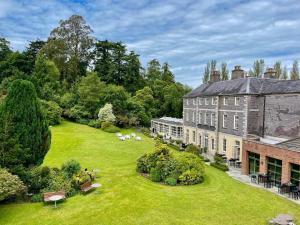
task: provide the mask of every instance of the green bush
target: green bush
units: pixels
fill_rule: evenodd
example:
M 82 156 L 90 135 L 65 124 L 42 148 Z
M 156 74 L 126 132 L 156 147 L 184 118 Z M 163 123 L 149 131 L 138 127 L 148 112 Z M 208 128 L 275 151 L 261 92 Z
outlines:
M 40 194 L 35 194 L 31 197 L 31 201 L 34 202 L 42 202 L 43 200 L 43 194 L 39 193 Z
M 25 187 L 23 183 L 17 175 L 13 175 L 6 170 L 7 169 L 1 169 L 0 167 L 0 201 L 4 200 L 17 195 L 21 193 L 25 190 Z
M 220 170 L 224 171 L 228 171 L 229 169 L 227 165 L 223 163 L 219 163 L 213 162 L 214 163 L 210 163 L 210 165 Z
M 196 155 L 199 156 L 200 150 L 199 152 L 199 148 L 192 144 L 190 144 L 186 147 L 185 151 Z
M 109 122 L 105 121 L 101 123 L 101 129 L 105 129 L 109 127 L 110 127 L 111 124 Z
M 223 163 L 224 161 L 222 157 L 216 153 L 214 156 L 214 161 L 217 163 Z
M 100 124 L 99 120 L 90 120 L 88 124 L 88 126 L 96 128 L 100 128 L 101 125 Z
M 61 170 L 63 175 L 68 178 L 71 178 L 78 173 L 79 173 L 79 172 L 81 168 L 80 163 L 75 160 L 72 159 L 62 164 L 62 166 Z
M 165 183 L 168 185 L 172 186 L 176 186 L 177 184 L 177 179 L 176 179 L 172 177 L 169 177 L 165 179 Z
M 121 131 L 121 129 L 113 125 L 110 125 L 109 127 L 102 129 L 104 131 L 110 133 L 116 133 Z
M 167 144 L 168 146 L 178 151 L 181 151 L 181 148 L 173 144 Z
M 151 153 L 145 154 L 137 160 L 137 171 L 144 173 L 150 173 L 150 179 L 155 182 L 162 181 L 172 186 L 172 181 L 167 178 L 172 178 L 176 180 L 180 180 L 180 183 L 187 185 L 199 183 L 203 181 L 204 173 L 204 164 L 203 160 L 199 157 L 193 154 L 189 153 L 182 153 L 179 155 L 175 155 L 170 154 L 169 150 L 165 144 L 157 143 L 155 151 Z
M 182 141 L 180 140 L 176 140 L 176 144 L 178 145 L 182 144 Z
M 150 173 L 150 180 L 154 182 L 159 182 L 161 181 L 161 177 L 160 170 L 156 168 L 151 168 Z
M 51 125 L 57 125 L 61 123 L 61 120 L 62 110 L 58 104 L 56 102 L 52 101 L 47 101 L 41 100 L 41 105 L 44 112 L 47 120 L 48 120 L 50 126 Z
M 137 172 L 142 173 L 146 173 L 148 172 L 147 163 L 147 154 L 144 154 L 144 155 L 140 157 L 137 161 L 137 166 L 136 168 Z
M 203 182 L 203 178 L 202 173 L 194 169 L 190 169 L 192 170 L 188 170 L 182 173 L 183 174 L 179 176 L 179 180 L 181 184 L 187 185 L 191 185 L 196 184 Z

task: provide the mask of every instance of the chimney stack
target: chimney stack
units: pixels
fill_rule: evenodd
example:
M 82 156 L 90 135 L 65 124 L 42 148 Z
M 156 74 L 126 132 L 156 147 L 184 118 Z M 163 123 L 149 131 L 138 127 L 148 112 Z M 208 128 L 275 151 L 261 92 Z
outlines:
M 235 79 L 243 78 L 245 77 L 245 73 L 244 70 L 242 70 L 240 65 L 236 65 L 234 68 L 234 70 L 232 70 L 231 78 L 232 80 Z
M 217 70 L 215 70 L 211 72 L 210 78 L 210 82 L 217 82 L 221 80 L 220 77 L 220 72 Z
M 264 74 L 264 78 L 275 78 L 275 70 L 272 68 L 267 68 Z

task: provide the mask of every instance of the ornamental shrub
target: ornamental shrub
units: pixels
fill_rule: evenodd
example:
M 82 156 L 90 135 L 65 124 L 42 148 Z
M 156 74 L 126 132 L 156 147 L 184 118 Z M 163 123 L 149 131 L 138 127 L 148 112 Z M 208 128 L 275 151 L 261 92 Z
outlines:
M 106 121 L 109 122 L 110 124 L 114 124 L 116 122 L 116 118 L 114 114 L 113 115 L 113 111 L 112 104 L 108 103 L 106 103 L 103 108 L 102 107 L 99 111 L 98 117 L 101 123 L 102 122 Z
M 157 168 L 151 168 L 150 173 L 150 180 L 154 182 L 159 182 L 161 181 L 161 177 L 160 170 Z
M 196 155 L 199 156 L 200 150 L 199 152 L 199 148 L 192 144 L 190 144 L 186 147 L 185 151 Z
M 107 121 L 103 121 L 101 124 L 101 129 L 105 129 L 109 127 L 110 125 L 111 124 Z
M 192 170 L 187 170 L 180 175 L 179 178 L 180 183 L 185 185 L 189 185 L 201 183 L 203 180 L 203 176 L 201 172 L 196 170 L 197 169 L 190 169 Z
M 81 167 L 79 162 L 75 160 L 72 159 L 62 164 L 61 170 L 63 175 L 68 178 L 72 178 L 72 177 L 80 172 Z
M 176 179 L 172 177 L 169 177 L 165 179 L 165 183 L 168 185 L 172 186 L 176 186 L 177 184 L 177 179 Z
M 41 105 L 44 112 L 47 120 L 48 120 L 49 125 L 57 125 L 61 123 L 61 120 L 62 110 L 58 104 L 56 102 L 52 101 L 47 101 L 41 100 Z
M 229 169 L 227 165 L 223 163 L 219 163 L 213 162 L 211 163 L 210 164 L 210 165 L 222 171 L 228 171 Z
M 5 128 L 9 123 L 10 127 L 9 136 L 16 140 L 16 144 L 20 145 L 25 151 L 26 156 L 19 157 L 17 156 L 14 158 L 17 165 L 21 165 L 28 167 L 31 165 L 38 165 L 42 163 L 45 155 L 49 149 L 51 140 L 51 134 L 49 129 L 47 120 L 42 110 L 33 84 L 29 81 L 19 79 L 14 81 L 13 81 L 8 91 L 8 94 L 1 107 L 0 124 L 0 136 L 6 131 Z M 12 165 L 3 165 L 8 167 Z
M 7 169 L 1 169 L 0 167 L 0 201 L 7 199 L 21 193 L 25 190 L 25 187 L 23 183 L 17 175 L 13 175 L 6 170 Z
M 137 166 L 136 168 L 137 172 L 142 173 L 144 173 L 148 172 L 147 163 L 147 154 L 145 154 L 141 156 L 137 161 Z
M 100 128 L 101 126 L 100 122 L 97 120 L 90 120 L 88 124 L 88 126 L 96 128 Z

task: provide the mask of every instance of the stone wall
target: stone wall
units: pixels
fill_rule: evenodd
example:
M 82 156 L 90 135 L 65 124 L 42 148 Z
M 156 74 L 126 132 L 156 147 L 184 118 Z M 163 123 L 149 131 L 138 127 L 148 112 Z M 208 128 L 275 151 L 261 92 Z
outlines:
M 300 94 L 282 94 L 278 95 L 267 95 L 265 102 L 265 135 L 273 136 L 278 137 L 292 137 L 290 138 L 297 137 L 299 134 L 300 110 Z
M 254 96 L 249 96 L 248 99 L 248 112 L 247 129 L 247 133 L 249 134 L 253 134 L 257 135 L 262 136 L 263 132 L 263 121 L 264 101 L 264 97 Z

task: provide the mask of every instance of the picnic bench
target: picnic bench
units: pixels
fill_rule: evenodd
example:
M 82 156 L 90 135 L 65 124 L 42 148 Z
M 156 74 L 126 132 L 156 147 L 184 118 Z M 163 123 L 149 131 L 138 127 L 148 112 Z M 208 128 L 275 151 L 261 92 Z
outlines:
M 85 193 L 89 191 L 94 188 L 92 185 L 91 181 L 89 181 L 85 183 L 80 186 L 81 191 Z
M 65 192 L 63 191 L 60 191 L 56 192 L 48 192 L 44 193 L 43 198 L 45 203 L 46 202 L 54 201 L 50 199 L 52 198 L 50 197 L 55 196 L 57 195 L 62 197 L 62 199 L 63 199 L 67 198 L 65 196 Z

